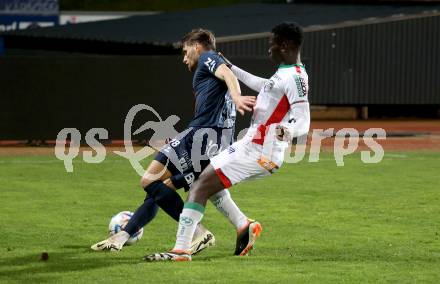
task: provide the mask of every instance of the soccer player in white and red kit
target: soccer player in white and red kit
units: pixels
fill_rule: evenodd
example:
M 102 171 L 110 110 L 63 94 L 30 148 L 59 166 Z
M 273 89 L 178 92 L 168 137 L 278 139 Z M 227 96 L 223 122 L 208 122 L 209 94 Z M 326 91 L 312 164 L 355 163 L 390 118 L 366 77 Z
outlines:
M 246 72 L 235 66 L 230 67 L 239 80 L 254 90 L 259 92 L 250 127 L 245 137 L 211 159 L 211 164 L 204 170 L 199 178 L 193 185 L 180 217 L 177 239 L 173 251 L 148 255 L 144 259 L 150 261 L 191 261 L 190 249 L 191 242 L 196 226 L 202 219 L 207 201 L 209 197 L 224 189 L 245 180 L 264 177 L 271 174 L 282 165 L 285 152 L 289 145 L 288 141 L 295 137 L 302 136 L 308 132 L 310 124 L 310 115 L 308 99 L 308 77 L 305 69 L 300 60 L 300 50 L 303 39 L 303 33 L 301 27 L 295 23 L 282 23 L 273 28 L 270 40 L 269 57 L 280 66 L 275 74 L 269 79 L 260 78 Z M 261 226 L 257 223 L 248 229 L 249 240 L 243 250 L 245 254 L 251 249 L 255 240 L 261 232 Z

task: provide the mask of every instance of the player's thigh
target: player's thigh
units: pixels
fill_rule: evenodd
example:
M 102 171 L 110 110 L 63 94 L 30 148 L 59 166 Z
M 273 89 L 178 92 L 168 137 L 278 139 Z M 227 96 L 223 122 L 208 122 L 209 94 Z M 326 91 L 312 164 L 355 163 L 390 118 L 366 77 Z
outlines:
M 183 170 L 188 167 L 189 155 L 186 150 L 187 138 L 191 133 L 191 129 L 187 129 L 172 139 L 162 148 L 150 164 L 141 180 L 141 184 L 144 188 L 156 180 L 162 180 L 169 187 L 174 189 L 177 188 L 173 184 L 170 179 L 171 176 L 175 176 L 181 174 Z
M 149 165 L 147 169 L 141 179 L 141 186 L 144 188 L 153 182 L 158 180 L 162 180 L 163 181 L 169 179 L 172 175 L 170 171 L 163 164 L 156 160 L 153 160 Z
M 258 162 L 261 157 L 261 150 L 255 149 L 251 145 L 238 142 L 233 144 L 230 148 L 224 151 L 217 156 L 211 159 L 211 163 L 217 174 L 226 188 L 245 180 L 263 177 L 270 174 L 267 170 L 262 167 Z

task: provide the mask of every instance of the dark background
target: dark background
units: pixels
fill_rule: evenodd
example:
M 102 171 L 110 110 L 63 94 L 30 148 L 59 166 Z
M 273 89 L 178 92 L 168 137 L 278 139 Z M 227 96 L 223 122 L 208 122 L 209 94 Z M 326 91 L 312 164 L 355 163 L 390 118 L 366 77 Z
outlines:
M 192 77 L 181 60 L 180 50 L 173 45 L 182 35 L 179 19 L 191 19 L 214 11 L 225 13 L 209 22 L 222 39 L 218 44 L 218 49 L 225 53 L 235 64 L 259 76 L 270 77 L 277 68 L 267 58 L 268 35 L 263 33 L 251 38 L 226 38 L 235 28 L 224 23 L 241 22 L 241 30 L 251 33 L 259 18 L 268 26 L 280 20 L 281 8 L 286 16 L 305 22 L 305 41 L 302 54 L 310 79 L 310 100 L 313 106 L 368 108 L 371 118 L 438 118 L 440 107 L 440 15 L 436 10 L 440 5 L 399 3 L 395 5 L 374 3 L 374 5 L 358 6 L 313 4 L 294 6 L 290 4 L 216 7 L 199 10 L 165 13 L 154 17 L 148 16 L 91 24 L 84 24 L 0 34 L 5 41 L 6 53 L 0 57 L 0 140 L 12 140 L 55 139 L 61 128 L 76 127 L 84 134 L 91 128 L 107 128 L 110 139 L 122 139 L 124 119 L 130 108 L 137 104 L 146 104 L 155 108 L 164 119 L 173 113 L 181 118 L 177 129 L 183 130 L 193 115 Z M 67 9 L 100 9 L 101 4 L 110 9 L 136 9 L 131 1 L 76 1 L 61 1 L 61 7 Z M 174 31 L 166 34 L 167 41 L 160 43 L 147 31 L 158 29 Z M 131 31 L 135 25 L 138 33 L 131 33 L 136 40 L 114 37 L 114 27 L 122 28 L 118 34 L 122 36 Z M 156 118 L 144 112 L 135 120 L 135 126 Z M 238 117 L 237 132 L 248 126 L 249 118 Z M 237 7 L 247 7 L 246 17 L 241 17 Z M 193 7 L 203 3 L 211 5 L 210 1 L 190 1 Z M 140 1 L 155 6 L 160 1 Z M 244 87 L 243 94 L 255 94 Z M 145 135 L 139 135 L 136 139 L 146 139 Z M 125 3 L 124 8 L 115 5 Z

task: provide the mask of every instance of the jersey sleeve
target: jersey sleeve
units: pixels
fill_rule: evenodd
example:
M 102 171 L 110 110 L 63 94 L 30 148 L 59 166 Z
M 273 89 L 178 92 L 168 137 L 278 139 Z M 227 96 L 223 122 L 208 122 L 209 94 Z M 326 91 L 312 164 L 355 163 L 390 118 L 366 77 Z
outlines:
M 234 65 L 231 68 L 231 70 L 237 78 L 247 86 L 253 90 L 257 92 L 259 92 L 261 89 L 269 80 L 256 76 L 250 73 L 245 71 Z
M 215 73 L 217 69 L 220 65 L 225 63 L 223 59 L 217 54 L 213 52 L 205 52 L 200 55 L 198 64 L 202 71 L 209 72 L 209 73 L 216 74 Z
M 287 141 L 291 141 L 294 137 L 298 137 L 307 134 L 309 130 L 310 126 L 310 109 L 308 103 L 304 102 L 305 103 L 300 103 L 292 105 L 288 114 L 289 120 L 286 122 L 280 124 L 285 127 L 287 134 L 286 132 L 284 137 Z
M 287 96 L 291 105 L 299 102 L 308 102 L 308 82 L 302 77 L 298 75 L 294 75 L 294 76 L 285 81 L 284 90 L 284 91 Z
M 310 109 L 308 101 L 308 84 L 307 79 L 298 75 L 294 76 L 285 81 L 284 91 L 288 98 L 290 105 L 290 109 L 288 115 L 288 121 L 281 124 L 285 127 L 287 131 L 286 136 L 287 140 L 291 140 L 295 137 L 299 137 L 308 133 L 310 126 Z

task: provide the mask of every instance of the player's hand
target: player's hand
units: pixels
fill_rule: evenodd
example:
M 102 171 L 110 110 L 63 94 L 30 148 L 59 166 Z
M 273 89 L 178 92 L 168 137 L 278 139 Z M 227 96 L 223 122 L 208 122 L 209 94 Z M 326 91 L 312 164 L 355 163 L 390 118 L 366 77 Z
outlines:
M 218 52 L 218 55 L 224 60 L 225 64 L 228 68 L 231 68 L 233 64 L 232 64 L 230 60 L 229 60 L 220 52 Z
M 256 97 L 254 96 L 237 96 L 234 100 L 233 98 L 234 103 L 236 106 L 237 111 L 242 115 L 244 115 L 246 111 L 247 112 L 251 112 L 256 103 Z
M 287 127 L 286 129 L 285 127 L 281 125 L 277 125 L 275 130 L 276 136 L 276 138 L 280 141 L 284 141 L 286 132 L 287 131 Z

